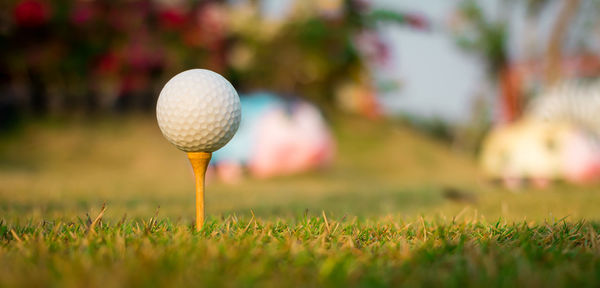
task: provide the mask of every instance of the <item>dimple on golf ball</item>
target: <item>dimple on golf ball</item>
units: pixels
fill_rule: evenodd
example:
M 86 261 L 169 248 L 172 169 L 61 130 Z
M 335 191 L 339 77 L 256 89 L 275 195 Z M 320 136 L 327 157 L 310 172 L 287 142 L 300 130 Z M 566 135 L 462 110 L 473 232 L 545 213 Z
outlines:
M 233 86 L 222 76 L 212 71 L 201 69 L 193 69 L 179 73 L 167 82 L 160 93 L 157 104 L 157 118 L 160 129 L 165 137 L 173 144 L 180 149 L 187 152 L 213 152 L 224 146 L 233 137 L 239 126 L 241 118 L 241 109 L 239 97 Z

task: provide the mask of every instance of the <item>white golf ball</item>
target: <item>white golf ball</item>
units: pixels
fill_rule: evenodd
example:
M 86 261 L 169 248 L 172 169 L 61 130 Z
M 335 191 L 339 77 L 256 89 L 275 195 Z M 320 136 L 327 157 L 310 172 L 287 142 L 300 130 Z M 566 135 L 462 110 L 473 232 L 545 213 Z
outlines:
M 239 97 L 233 86 L 222 76 L 212 71 L 201 69 L 193 69 L 179 73 L 166 83 L 159 96 L 157 104 L 157 118 L 160 129 L 165 137 L 173 144 L 180 149 L 187 152 L 213 152 L 224 146 L 235 134 L 239 126 L 241 118 L 241 109 Z

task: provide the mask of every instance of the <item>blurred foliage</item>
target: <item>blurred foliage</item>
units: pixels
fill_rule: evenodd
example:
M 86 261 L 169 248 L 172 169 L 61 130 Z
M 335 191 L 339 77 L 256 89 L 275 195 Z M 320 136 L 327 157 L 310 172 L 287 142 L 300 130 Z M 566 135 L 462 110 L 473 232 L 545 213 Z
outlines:
M 495 77 L 506 64 L 508 59 L 506 43 L 508 39 L 507 36 L 507 24 L 505 19 L 494 19 L 485 15 L 482 7 L 477 1 L 471 0 L 460 2 L 459 10 L 461 26 L 455 32 L 456 41 L 459 46 L 467 51 L 475 52 L 479 54 L 486 63 L 489 73 Z
M 386 58 L 387 51 L 373 30 L 379 21 L 390 21 L 420 28 L 426 27 L 425 21 L 417 16 L 387 11 L 373 11 L 364 1 L 327 1 L 335 4 L 324 5 L 322 1 L 295 1 L 288 14 L 275 18 L 265 16 L 261 9 L 260 1 L 153 1 L 147 0 L 119 1 L 71 1 L 13 0 L 0 3 L 0 87 L 4 100 L 0 102 L 0 111 L 30 110 L 35 114 L 51 112 L 59 114 L 74 111 L 104 111 L 118 109 L 134 109 L 151 110 L 162 84 L 176 73 L 189 68 L 206 68 L 224 74 L 242 91 L 263 89 L 306 97 L 324 106 L 333 106 L 333 90 L 341 79 L 356 79 L 365 73 L 368 57 Z
M 453 19 L 451 30 L 459 46 L 467 51 L 478 53 L 487 64 L 491 74 L 495 77 L 507 62 L 508 58 L 507 42 L 509 38 L 508 21 L 510 15 L 518 11 L 517 7 L 524 8 L 526 21 L 524 33 L 526 37 L 531 37 L 536 40 L 541 39 L 537 34 L 550 27 L 549 38 L 555 37 L 560 40 L 555 43 L 549 40 L 545 43 L 533 43 L 535 47 L 525 46 L 525 49 L 530 49 L 534 59 L 515 59 L 519 61 L 531 60 L 536 61 L 549 61 L 549 57 L 563 58 L 562 52 L 556 55 L 546 55 L 551 46 L 558 43 L 561 49 L 571 48 L 570 54 L 595 53 L 598 40 L 597 36 L 598 14 L 600 10 L 600 1 L 594 0 L 579 1 L 575 4 L 568 1 L 542 0 L 498 0 L 493 2 L 497 7 L 495 15 L 486 12 L 485 5 L 479 1 L 471 0 L 461 0 L 458 5 L 456 19 Z M 566 3 L 574 5 L 572 18 L 561 19 L 570 6 Z

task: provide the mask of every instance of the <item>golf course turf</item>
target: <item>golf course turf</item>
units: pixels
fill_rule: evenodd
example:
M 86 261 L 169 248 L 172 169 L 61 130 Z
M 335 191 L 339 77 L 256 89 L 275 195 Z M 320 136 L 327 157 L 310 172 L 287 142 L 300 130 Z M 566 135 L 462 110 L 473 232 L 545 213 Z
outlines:
M 450 148 L 398 124 L 333 119 L 339 152 L 333 165 L 324 170 L 266 180 L 246 179 L 235 185 L 228 185 L 209 178 L 206 197 L 207 221 L 203 231 L 194 232 L 194 181 L 187 157 L 164 140 L 153 119 L 141 116 L 98 121 L 48 121 L 27 123 L 17 132 L 3 136 L 0 148 L 0 287 L 123 287 L 256 286 L 260 287 L 321 286 L 337 287 L 436 286 L 544 287 L 557 286 L 598 287 L 600 283 L 600 198 L 597 185 L 579 187 L 561 184 L 544 189 L 528 189 L 514 193 L 489 184 L 479 173 L 473 156 Z
M 529 287 L 572 286 L 598 286 L 600 282 L 600 225 L 583 221 L 572 223 L 564 222 L 529 224 L 461 220 L 457 221 L 426 220 L 420 219 L 408 222 L 383 219 L 365 221 L 328 219 L 324 216 L 309 216 L 291 221 L 282 220 L 264 221 L 256 219 L 241 219 L 231 216 L 224 220 L 210 220 L 201 232 L 196 233 L 191 226 L 151 218 L 146 221 L 122 221 L 115 223 L 103 223 L 97 218 L 72 222 L 46 222 L 21 225 L 0 224 L 0 286 L 112 287 L 167 286 L 177 287 L 254 286 L 284 287 L 301 286 L 363 287 L 408 286 L 474 286 L 513 287 L 517 285 Z

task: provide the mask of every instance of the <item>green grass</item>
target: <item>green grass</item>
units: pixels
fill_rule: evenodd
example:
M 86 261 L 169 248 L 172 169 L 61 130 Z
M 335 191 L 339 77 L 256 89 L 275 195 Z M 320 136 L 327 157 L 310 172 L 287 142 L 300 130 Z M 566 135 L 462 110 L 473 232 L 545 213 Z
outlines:
M 423 286 L 489 286 L 500 287 L 599 286 L 600 282 L 600 226 L 582 221 L 574 223 L 561 222 L 540 224 L 491 222 L 477 220 L 467 221 L 418 220 L 409 222 L 390 218 L 363 222 L 355 219 L 336 221 L 323 216 L 269 221 L 231 217 L 223 220 L 210 220 L 199 234 L 189 226 L 164 220 L 131 221 L 103 224 L 98 221 L 54 222 L 33 223 L 24 225 L 0 225 L 0 286 L 112 287 L 165 286 L 181 287 L 198 286 L 255 286 L 264 287 L 321 286 L 348 287 Z
M 165 141 L 151 118 L 135 117 L 86 122 L 36 122 L 28 124 L 14 135 L 2 136 L 0 145 L 0 286 L 106 287 L 157 286 L 273 286 L 278 287 L 301 286 L 493 286 L 497 287 L 530 286 L 600 286 L 600 196 L 597 185 L 578 187 L 563 184 L 542 190 L 530 189 L 516 193 L 491 185 L 481 177 L 473 157 L 443 145 L 401 126 L 346 119 L 335 120 L 338 155 L 333 165 L 325 170 L 267 180 L 246 179 L 236 185 L 227 185 L 211 179 L 207 186 L 207 226 L 201 233 L 192 230 L 194 207 L 193 176 L 185 155 Z

